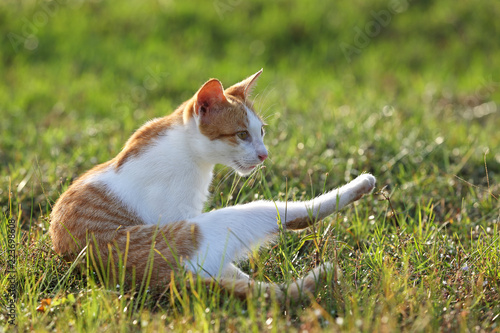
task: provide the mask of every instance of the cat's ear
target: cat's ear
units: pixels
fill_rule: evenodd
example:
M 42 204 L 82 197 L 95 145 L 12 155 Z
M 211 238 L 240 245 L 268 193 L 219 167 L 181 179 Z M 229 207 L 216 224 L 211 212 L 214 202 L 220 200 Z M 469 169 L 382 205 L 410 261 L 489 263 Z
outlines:
M 198 115 L 209 110 L 211 108 L 216 105 L 227 102 L 227 100 L 224 94 L 224 90 L 222 85 L 220 81 L 216 79 L 211 79 L 204 84 L 197 93 L 196 97 L 196 101 L 195 112 Z
M 245 100 L 251 93 L 256 84 L 258 78 L 261 74 L 263 72 L 263 68 L 256 73 L 242 81 L 226 89 L 226 93 L 230 95 L 239 97 Z

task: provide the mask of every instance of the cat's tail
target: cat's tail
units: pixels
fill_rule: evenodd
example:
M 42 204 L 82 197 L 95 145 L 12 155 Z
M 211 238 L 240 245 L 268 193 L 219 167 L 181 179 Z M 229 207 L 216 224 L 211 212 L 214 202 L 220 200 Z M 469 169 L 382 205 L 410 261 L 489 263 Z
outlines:
M 333 285 L 341 275 L 341 271 L 334 265 L 330 263 L 326 263 L 314 269 L 303 278 L 289 283 L 277 284 L 257 281 L 243 278 L 239 279 L 223 278 L 217 281 L 220 287 L 240 299 L 245 299 L 250 296 L 254 296 L 263 295 L 281 301 L 289 300 L 296 301 L 315 293 L 320 289 L 318 288 L 330 280 Z M 209 284 L 214 283 L 214 279 L 206 278 L 205 283 Z M 332 279 L 328 279 L 329 274 Z

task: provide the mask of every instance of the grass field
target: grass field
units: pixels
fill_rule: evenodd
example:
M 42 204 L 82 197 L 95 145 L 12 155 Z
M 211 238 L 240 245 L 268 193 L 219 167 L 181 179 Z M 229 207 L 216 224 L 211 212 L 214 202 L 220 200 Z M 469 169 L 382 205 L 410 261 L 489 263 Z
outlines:
M 315 332 L 319 331 L 410 332 L 433 331 L 487 332 L 500 331 L 500 42 L 500 3 L 492 1 L 343 1 L 248 1 L 234 0 L 198 1 L 10 1 L 0 2 L 0 204 L 2 208 L 0 242 L 0 331 L 128 332 L 185 331 L 288 331 Z M 255 251 L 239 265 L 257 279 L 281 282 L 302 276 L 319 262 L 338 261 L 344 276 L 321 289 L 316 297 L 302 304 L 279 304 L 262 296 L 240 301 L 220 292 L 179 282 L 179 289 L 129 291 L 104 289 L 93 275 L 82 274 L 52 251 L 48 232 L 50 208 L 72 180 L 86 170 L 115 156 L 133 131 L 149 119 L 170 113 L 178 104 L 192 96 L 204 81 L 217 76 L 226 87 L 264 68 L 264 72 L 255 91 L 256 106 L 269 124 L 265 140 L 271 155 L 262 171 L 249 181 L 225 175 L 230 171 L 218 166 L 207 210 L 260 198 L 301 200 L 348 182 L 362 172 L 370 172 L 378 178 L 376 193 L 324 221 L 321 226 L 299 233 L 282 233 L 276 240 Z

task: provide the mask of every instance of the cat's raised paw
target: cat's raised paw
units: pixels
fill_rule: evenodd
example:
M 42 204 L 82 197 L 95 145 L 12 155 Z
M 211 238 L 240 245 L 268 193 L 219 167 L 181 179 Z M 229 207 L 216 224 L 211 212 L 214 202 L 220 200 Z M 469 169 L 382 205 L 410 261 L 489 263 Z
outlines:
M 373 175 L 369 174 L 363 174 L 356 178 L 359 179 L 360 179 L 365 187 L 366 193 L 371 192 L 374 188 L 376 183 L 376 179 Z
M 376 179 L 373 175 L 369 174 L 363 174 L 359 176 L 351 183 L 355 186 L 356 195 L 355 196 L 355 200 L 357 200 L 361 198 L 364 194 L 368 194 L 369 193 L 374 189 L 376 181 Z

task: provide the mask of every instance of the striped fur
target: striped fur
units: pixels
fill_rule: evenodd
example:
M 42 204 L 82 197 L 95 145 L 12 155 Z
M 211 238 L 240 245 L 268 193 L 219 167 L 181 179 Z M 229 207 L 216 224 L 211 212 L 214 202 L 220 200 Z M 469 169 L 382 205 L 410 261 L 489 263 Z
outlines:
M 318 267 L 303 279 L 282 286 L 253 281 L 231 263 L 253 247 L 279 232 L 278 218 L 286 229 L 296 230 L 305 228 L 360 198 L 374 188 L 376 178 L 367 174 L 362 175 L 347 185 L 306 202 L 281 202 L 259 201 L 203 213 L 203 208 L 207 199 L 214 165 L 218 163 L 230 166 L 242 175 L 246 175 L 266 159 L 268 153 L 263 141 L 262 121 L 255 111 L 248 97 L 262 71 L 255 74 L 225 90 L 219 80 L 213 79 L 206 82 L 193 97 L 184 103 L 170 115 L 150 121 L 135 132 L 118 155 L 111 160 L 95 167 L 76 180 L 56 202 L 51 215 L 50 233 L 55 251 L 72 260 L 86 245 L 96 266 L 111 267 L 111 273 L 104 275 L 107 283 L 119 282 L 119 268 L 129 280 L 141 281 L 148 278 L 151 285 L 169 284 L 172 274 L 182 268 L 190 271 L 209 284 L 215 280 L 224 288 L 243 298 L 263 290 L 274 294 L 280 299 L 288 297 L 296 299 L 305 291 L 313 292 L 317 285 L 333 267 L 329 264 Z

